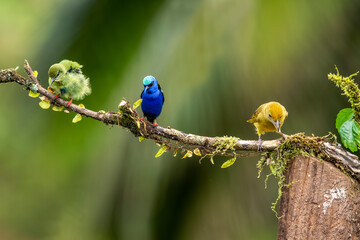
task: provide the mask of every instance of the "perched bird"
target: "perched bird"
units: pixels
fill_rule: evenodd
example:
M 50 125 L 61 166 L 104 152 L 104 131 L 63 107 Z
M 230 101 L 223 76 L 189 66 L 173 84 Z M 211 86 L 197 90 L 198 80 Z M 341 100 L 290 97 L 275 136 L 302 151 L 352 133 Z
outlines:
M 157 126 L 156 119 L 160 114 L 161 113 L 164 101 L 164 96 L 163 91 L 157 81 L 153 76 L 146 76 L 143 80 L 144 89 L 141 94 L 140 98 L 142 99 L 141 106 L 144 116 L 146 119 Z
M 284 121 L 288 115 L 288 113 L 283 105 L 277 102 L 270 102 L 260 105 L 252 116 L 247 122 L 253 123 L 256 129 L 257 133 L 259 137 L 259 141 L 258 150 L 261 150 L 261 135 L 267 132 L 273 132 L 275 131 L 279 133 L 284 136 L 281 132 L 281 126 L 283 125 Z
M 72 102 L 72 100 L 82 100 L 85 96 L 90 94 L 91 90 L 90 83 L 88 78 L 84 76 L 81 70 L 82 66 L 79 63 L 68 60 L 64 60 L 59 63 L 55 64 L 50 67 L 48 72 L 49 78 L 49 87 L 53 89 L 55 94 L 56 94 L 55 98 L 60 96 L 64 98 L 71 98 L 67 105 L 68 107 Z

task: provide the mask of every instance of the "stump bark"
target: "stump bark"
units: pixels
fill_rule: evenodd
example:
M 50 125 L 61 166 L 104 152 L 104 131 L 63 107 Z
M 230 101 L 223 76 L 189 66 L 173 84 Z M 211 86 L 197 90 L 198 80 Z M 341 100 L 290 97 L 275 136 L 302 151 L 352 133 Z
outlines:
M 346 175 L 338 169 L 331 163 L 312 157 L 298 156 L 290 162 L 286 176 L 286 183 L 292 182 L 293 183 L 289 188 L 283 187 L 283 193 L 280 204 L 279 216 L 283 216 L 279 219 L 278 232 L 278 240 L 301 239 L 360 239 L 360 186 L 359 182 Z

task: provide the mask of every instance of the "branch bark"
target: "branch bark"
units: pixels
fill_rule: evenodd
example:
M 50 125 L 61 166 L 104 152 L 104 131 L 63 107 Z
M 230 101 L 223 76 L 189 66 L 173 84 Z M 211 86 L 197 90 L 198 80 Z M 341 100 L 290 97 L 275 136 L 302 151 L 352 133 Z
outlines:
M 119 107 L 120 111 L 116 113 L 111 111 L 95 111 L 81 107 L 73 103 L 68 108 L 66 100 L 59 98 L 55 99 L 55 95 L 42 86 L 34 75 L 29 63 L 25 60 L 24 68 L 28 76 L 24 77 L 18 74 L 15 69 L 5 69 L 0 71 L 0 83 L 6 83 L 13 82 L 25 86 L 28 91 L 33 84 L 37 87 L 37 92 L 51 100 L 53 104 L 64 107 L 71 111 L 75 112 L 87 117 L 95 119 L 108 125 L 116 125 L 121 126 L 129 130 L 137 137 L 141 136 L 145 138 L 151 139 L 161 144 L 165 144 L 169 148 L 179 148 L 183 150 L 192 151 L 198 147 L 202 155 L 211 154 L 216 155 L 235 156 L 243 156 L 256 155 L 260 154 L 257 150 L 258 146 L 258 142 L 253 140 L 242 140 L 238 139 L 232 147 L 233 148 L 213 153 L 216 149 L 215 143 L 223 141 L 225 144 L 228 138 L 220 137 L 210 137 L 184 133 L 178 130 L 167 127 L 156 126 L 145 120 L 141 119 L 135 109 L 131 107 L 129 102 L 124 99 L 120 102 Z M 262 142 L 262 147 L 263 151 L 273 151 L 280 143 L 281 139 Z

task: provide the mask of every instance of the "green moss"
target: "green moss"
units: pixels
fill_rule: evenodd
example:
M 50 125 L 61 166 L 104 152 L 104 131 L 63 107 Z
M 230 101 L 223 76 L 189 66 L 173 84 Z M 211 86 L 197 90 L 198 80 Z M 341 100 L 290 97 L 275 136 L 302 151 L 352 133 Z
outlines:
M 283 187 L 289 187 L 292 183 L 285 184 L 286 179 L 285 174 L 290 160 L 294 159 L 294 157 L 300 155 L 305 156 L 307 155 L 322 159 L 328 159 L 327 155 L 322 152 L 320 147 L 323 141 L 329 140 L 329 136 L 331 137 L 334 135 L 330 135 L 323 137 L 313 137 L 305 136 L 304 133 L 299 133 L 288 137 L 273 151 L 264 153 L 257 164 L 258 172 L 258 178 L 260 177 L 263 170 L 265 166 L 269 166 L 270 173 L 266 175 L 265 182 L 265 188 L 267 188 L 267 182 L 270 176 L 274 176 L 277 180 L 278 186 L 278 196 L 276 200 L 272 204 L 271 208 L 275 213 L 277 218 L 279 218 L 278 213 L 276 209 L 278 203 L 281 198 L 283 192 L 282 191 Z
M 226 136 L 218 138 L 218 141 L 212 146 L 216 147 L 215 152 L 214 150 L 213 155 L 218 154 L 224 154 L 228 152 L 228 150 L 230 150 L 234 153 L 234 157 L 236 157 L 236 152 L 234 148 L 234 147 L 236 144 L 240 139 L 235 137 L 231 137 Z
M 213 157 L 216 155 L 228 155 L 230 150 L 233 153 L 234 157 L 225 162 L 222 166 L 222 168 L 228 167 L 232 165 L 236 160 L 236 151 L 234 147 L 236 144 L 240 139 L 240 138 L 225 136 L 223 137 L 219 137 L 217 143 L 216 141 L 213 145 L 214 148 L 215 146 L 215 150 L 210 153 L 208 153 L 202 157 L 201 157 L 199 161 L 200 163 L 202 159 L 206 157 L 210 157 L 210 160 L 212 164 L 214 164 Z
M 343 92 L 344 93 L 342 94 L 347 96 L 351 105 L 351 108 L 355 110 L 355 118 L 358 123 L 359 123 L 360 119 L 360 90 L 358 86 L 354 81 L 353 77 L 354 77 L 360 72 L 357 72 L 347 77 L 344 77 L 340 75 L 337 67 L 335 66 L 336 72 L 338 73 L 334 74 L 331 74 L 333 73 L 328 74 L 328 79 L 332 81 L 336 84 L 337 87 L 340 87 Z

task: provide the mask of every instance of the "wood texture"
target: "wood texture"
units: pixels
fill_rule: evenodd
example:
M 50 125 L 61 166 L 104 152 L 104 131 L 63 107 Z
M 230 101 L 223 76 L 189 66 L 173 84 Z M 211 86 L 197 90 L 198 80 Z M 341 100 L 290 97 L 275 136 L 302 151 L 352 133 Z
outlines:
M 283 187 L 283 194 L 280 205 L 279 216 L 283 217 L 279 219 L 278 232 L 278 240 L 301 239 L 360 239 L 360 202 L 359 183 L 346 175 L 329 162 L 321 161 L 313 157 L 297 156 L 290 164 L 286 176 L 286 183 L 294 182 L 289 188 Z

